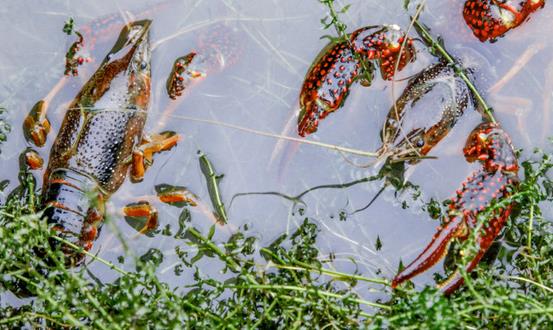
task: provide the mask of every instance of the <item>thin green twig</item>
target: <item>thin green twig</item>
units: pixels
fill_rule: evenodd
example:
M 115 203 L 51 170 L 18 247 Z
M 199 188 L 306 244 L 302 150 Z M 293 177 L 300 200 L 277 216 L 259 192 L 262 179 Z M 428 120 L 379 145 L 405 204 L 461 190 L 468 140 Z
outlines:
M 349 274 L 331 270 L 321 267 L 316 267 L 312 265 L 296 260 L 295 260 L 290 263 L 295 266 L 299 266 L 301 268 L 295 268 L 298 270 L 306 270 L 315 271 L 320 273 L 338 278 L 345 278 L 367 282 L 385 285 L 389 286 L 390 282 L 384 279 L 379 279 L 369 278 L 362 276 L 353 274 Z M 261 248 L 259 252 L 264 253 L 271 255 L 273 257 L 277 256 L 270 250 L 266 248 Z M 287 265 L 275 265 L 276 268 L 294 269 L 294 268 Z
M 315 289 L 307 287 L 302 287 L 290 285 L 270 285 L 258 284 L 256 285 L 249 285 L 245 286 L 241 285 L 237 286 L 228 286 L 229 288 L 250 289 L 262 289 L 279 290 L 283 290 L 303 292 L 310 292 L 322 295 L 323 296 L 351 301 L 360 304 L 383 309 L 387 310 L 391 310 L 390 306 L 356 298 L 347 297 L 336 293 Z
M 509 279 L 512 279 L 529 283 L 541 288 L 551 293 L 553 293 L 553 289 L 542 284 L 526 278 L 517 276 L 508 276 Z
M 534 213 L 534 209 L 535 205 L 532 203 L 530 206 L 530 214 L 528 224 L 528 238 L 527 245 L 528 253 L 531 253 L 532 245 L 532 233 L 533 227 Z

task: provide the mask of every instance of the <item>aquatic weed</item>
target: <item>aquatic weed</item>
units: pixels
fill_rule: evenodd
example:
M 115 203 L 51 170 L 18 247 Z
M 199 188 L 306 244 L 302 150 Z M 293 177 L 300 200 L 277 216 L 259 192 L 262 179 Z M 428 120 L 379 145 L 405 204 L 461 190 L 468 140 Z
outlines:
M 545 218 L 541 208 L 550 206 L 553 199 L 553 182 L 550 176 L 553 165 L 551 153 L 538 150 L 522 164 L 524 175 L 518 189 L 506 203 L 516 201 L 519 211 L 506 226 L 498 259 L 491 265 L 481 264 L 473 276 L 464 274 L 467 285 L 448 299 L 429 286 L 421 291 L 405 288 L 394 291 L 389 302 L 383 303 L 364 300 L 353 291 L 360 281 L 375 284 L 383 293 L 387 292 L 388 280 L 367 278 L 357 274 L 345 274 L 328 268 L 318 257 L 317 241 L 318 227 L 307 219 L 290 236 L 282 235 L 267 247 L 259 248 L 256 239 L 245 232 L 234 235 L 225 242 L 214 241 L 214 226 L 207 234 L 191 227 L 190 214 L 184 207 L 177 235 L 184 245 L 196 247 L 200 253 L 192 256 L 180 250 L 180 263 L 174 270 L 189 268 L 195 270 L 194 281 L 178 288 L 170 287 L 158 278 L 158 267 L 163 255 L 155 249 L 136 259 L 136 268 L 132 271 L 122 269 L 96 256 L 89 257 L 108 266 L 118 274 L 118 279 L 110 283 L 97 282 L 88 275 L 86 267 L 76 270 L 65 269 L 61 252 L 51 250 L 49 242 L 55 235 L 41 218 L 34 177 L 25 169 L 20 170 L 20 184 L 0 206 L 0 293 L 13 292 L 21 296 L 35 297 L 16 307 L 6 306 L 0 307 L 0 328 L 32 327 L 45 328 L 80 327 L 105 328 L 180 328 L 184 325 L 191 328 L 286 328 L 290 327 L 341 328 L 365 327 L 378 328 L 543 328 L 553 322 L 553 229 L 550 219 Z M 223 281 L 205 277 L 197 263 L 203 258 L 219 259 L 221 270 L 229 276 Z M 440 212 L 440 205 L 434 202 L 427 208 L 434 216 Z M 488 212 L 500 206 L 497 202 Z M 265 262 L 260 264 L 258 253 Z M 460 259 L 455 266 L 463 266 Z M 126 260 L 132 256 L 120 256 Z

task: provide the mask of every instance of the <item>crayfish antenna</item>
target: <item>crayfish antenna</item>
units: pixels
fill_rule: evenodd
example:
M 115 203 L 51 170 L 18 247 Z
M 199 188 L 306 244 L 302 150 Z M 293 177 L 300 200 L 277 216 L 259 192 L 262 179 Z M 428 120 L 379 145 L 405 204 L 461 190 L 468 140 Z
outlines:
M 459 232 L 463 230 L 465 226 L 463 217 L 456 216 L 451 218 L 446 224 L 441 227 L 435 235 L 430 243 L 418 257 L 395 276 L 391 284 L 392 288 L 396 288 L 400 284 L 429 269 L 442 259 L 446 255 L 449 245 L 453 238 L 459 236 Z
M 363 207 L 356 210 L 349 214 L 350 216 L 363 211 L 367 209 L 373 204 L 386 188 L 388 184 L 384 184 L 375 195 L 369 202 L 368 204 Z

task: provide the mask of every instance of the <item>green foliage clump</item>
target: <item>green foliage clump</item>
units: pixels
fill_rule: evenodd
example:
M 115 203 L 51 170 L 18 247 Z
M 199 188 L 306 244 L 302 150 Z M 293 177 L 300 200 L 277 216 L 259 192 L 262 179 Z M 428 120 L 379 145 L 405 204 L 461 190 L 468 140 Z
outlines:
M 127 328 L 177 328 L 183 325 L 206 328 L 221 327 L 238 328 L 245 327 L 262 328 L 312 324 L 316 325 L 357 326 L 363 321 L 362 315 L 369 316 L 361 311 L 361 304 L 377 305 L 360 299 L 347 286 L 339 290 L 333 283 L 334 275 L 324 278 L 320 274 L 325 271 L 317 260 L 318 253 L 315 247 L 317 227 L 306 220 L 290 238 L 282 236 L 262 252 L 268 263 L 260 266 L 253 259 L 255 239 L 240 233 L 233 235 L 222 247 L 212 241 L 215 226 L 206 236 L 193 228 L 187 228 L 184 240 L 188 246 L 196 246 L 199 253 L 189 259 L 185 253 L 181 255 L 182 267 L 193 267 L 195 271 L 194 281 L 182 287 L 171 287 L 157 278 L 157 269 L 163 259 L 163 254 L 154 248 L 136 260 L 136 271 L 129 272 L 97 257 L 91 256 L 95 260 L 105 263 L 121 275 L 112 283 L 101 283 L 87 276 L 86 266 L 75 270 L 66 269 L 61 251 L 52 250 L 49 243 L 55 235 L 41 219 L 41 214 L 33 211 L 38 205 L 26 208 L 30 201 L 26 197 L 34 192 L 25 180 L 21 184 L 0 208 L 0 241 L 4 242 L 0 254 L 0 287 L 22 296 L 33 297 L 32 302 L 17 308 L 7 307 L 0 308 L 0 326 Z M 216 257 L 221 261 L 228 277 L 224 282 L 204 277 L 196 263 L 204 257 Z M 290 268 L 290 263 L 296 261 L 296 265 Z M 320 275 L 315 278 L 311 275 L 315 272 Z
M 417 324 L 423 328 L 540 328 L 544 325 L 553 323 L 553 224 L 549 219 L 544 218 L 541 209 L 542 205 L 550 208 L 553 201 L 552 181 L 548 175 L 553 167 L 553 155 L 536 151 L 534 160 L 523 161 L 524 177 L 517 190 L 510 198 L 500 202 L 493 207 L 501 207 L 505 204 L 515 202 L 518 207 L 518 212 L 506 226 L 498 261 L 491 266 L 482 262 L 472 274 L 463 274 L 466 285 L 450 297 L 445 297 L 432 288 L 427 288 L 421 291 L 408 290 L 395 294 L 390 304 L 391 310 L 378 315 L 375 320 L 375 324 L 390 327 L 406 327 Z M 460 261 L 454 266 L 462 267 L 464 261 Z M 493 209 L 486 211 L 491 215 Z
M 87 267 L 66 269 L 63 252 L 51 248 L 52 240 L 61 240 L 42 219 L 34 177 L 24 167 L 19 174 L 19 184 L 0 206 L 0 296 L 14 295 L 30 298 L 17 307 L 2 305 L 0 309 L 0 328 L 36 327 L 41 328 L 181 328 L 185 326 L 191 328 L 406 328 L 436 329 L 457 328 L 544 328 L 553 323 L 553 224 L 541 211 L 544 206 L 550 208 L 553 200 L 553 182 L 550 177 L 553 161 L 551 154 L 536 151 L 533 158 L 522 163 L 523 179 L 511 196 L 494 204 L 484 214 L 492 215 L 495 209 L 515 202 L 517 210 L 503 231 L 502 244 L 496 261 L 482 262 L 472 274 L 463 273 L 465 285 L 448 298 L 429 286 L 419 292 L 406 285 L 390 293 L 388 280 L 367 278 L 357 274 L 347 274 L 326 268 L 316 247 L 318 227 L 306 219 L 293 234 L 280 236 L 268 247 L 258 248 L 256 239 L 241 232 L 234 234 L 225 242 L 214 241 L 215 227 L 205 234 L 190 226 L 190 214 L 185 207 L 179 219 L 179 230 L 175 236 L 183 243 L 175 248 L 180 261 L 175 267 L 176 274 L 189 267 L 194 273 L 193 281 L 179 287 L 172 287 L 160 280 L 157 274 L 164 257 L 161 251 L 153 249 L 134 260 L 134 270 L 126 270 L 88 253 L 89 258 L 106 265 L 119 276 L 112 282 L 101 282 L 87 272 Z M 326 28 L 335 27 L 339 37 L 347 38 L 346 27 L 337 17 L 348 9 L 334 10 L 334 0 L 319 0 L 331 11 L 323 23 Z M 385 303 L 363 300 L 354 290 L 360 281 L 374 285 L 391 298 Z M 199 262 L 207 259 L 219 262 L 224 279 L 215 279 L 203 274 Z M 444 57 L 449 56 L 443 47 L 434 41 L 415 19 L 415 25 L 427 43 Z M 441 215 L 443 204 L 432 202 L 427 205 L 427 211 L 436 219 Z M 5 127 L 0 119 L 0 143 L 5 139 Z M 462 258 L 453 265 L 462 269 L 467 262 Z M 197 253 L 191 257 L 186 247 L 193 247 Z M 73 24 L 69 21 L 65 33 L 70 33 Z M 376 250 L 382 244 L 378 238 Z
M 473 274 L 464 274 L 466 285 L 449 298 L 429 287 L 419 292 L 405 286 L 393 292 L 390 302 L 383 304 L 363 300 L 353 291 L 359 280 L 387 287 L 388 281 L 381 279 L 371 279 L 355 274 L 344 274 L 324 267 L 316 247 L 318 228 L 307 220 L 290 236 L 282 235 L 267 247 L 257 248 L 255 238 L 238 232 L 223 243 L 213 242 L 214 226 L 206 235 L 188 225 L 181 237 L 186 246 L 196 247 L 198 254 L 191 256 L 184 252 L 179 255 L 182 263 L 175 268 L 189 267 L 194 270 L 194 281 L 181 287 L 172 287 L 158 279 L 158 268 L 163 260 L 163 254 L 154 248 L 135 260 L 135 271 L 124 270 L 95 256 L 90 257 L 111 267 L 120 277 L 111 283 L 102 283 L 89 276 L 86 268 L 66 269 L 62 252 L 51 249 L 49 242 L 55 235 L 41 219 L 41 214 L 34 211 L 37 207 L 32 176 L 23 170 L 20 176 L 21 184 L 0 207 L 0 289 L 4 294 L 8 291 L 33 298 L 21 307 L 0 307 L 0 327 L 32 326 L 37 327 L 152 328 L 177 328 L 185 324 L 191 327 L 263 328 L 311 326 L 321 327 L 403 327 L 440 328 L 463 327 L 488 328 L 506 327 L 530 328 L 553 322 L 553 234 L 552 223 L 543 217 L 540 207 L 553 200 L 553 182 L 548 176 L 553 165 L 552 155 L 537 153 L 538 159 L 523 162 L 524 177 L 518 189 L 506 203 L 514 201 L 519 205 L 518 215 L 507 226 L 498 260 L 491 266 L 483 262 Z M 217 280 L 203 275 L 197 263 L 204 258 L 220 259 L 222 270 L 227 276 L 225 280 Z M 264 264 L 255 259 L 256 252 L 265 260 Z

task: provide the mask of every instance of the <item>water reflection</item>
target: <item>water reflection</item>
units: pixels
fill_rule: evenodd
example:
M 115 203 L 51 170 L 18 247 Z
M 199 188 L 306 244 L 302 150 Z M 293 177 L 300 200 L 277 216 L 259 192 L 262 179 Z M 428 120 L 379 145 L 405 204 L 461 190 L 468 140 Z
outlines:
M 220 182 L 223 202 L 230 205 L 232 196 L 254 191 L 271 191 L 282 196 L 253 196 L 235 198 L 228 210 L 229 226 L 217 227 L 214 239 L 223 242 L 236 230 L 246 227 L 264 246 L 283 233 L 290 233 L 308 217 L 320 227 L 319 248 L 322 259 L 334 254 L 333 266 L 344 272 L 358 271 L 367 276 L 393 277 L 400 259 L 412 260 L 432 235 L 438 223 L 421 210 L 422 201 L 447 199 L 474 167 L 465 162 L 461 152 L 466 136 L 481 119 L 477 113 L 468 113 L 429 155 L 439 157 L 408 168 L 405 174 L 408 180 L 420 186 L 420 195 L 410 189 L 397 196 L 392 189 L 386 189 L 370 208 L 341 220 L 341 212 L 362 209 L 382 187 L 382 183 L 366 179 L 379 173 L 376 167 L 356 167 L 339 153 L 310 145 L 296 145 L 297 152 L 283 163 L 284 152 L 274 152 L 277 142 L 273 139 L 216 125 L 186 120 L 177 116 L 201 118 L 233 124 L 268 132 L 292 134 L 285 129 L 286 123 L 295 121 L 299 92 L 304 76 L 314 57 L 327 42 L 319 37 L 334 31 L 322 31 L 320 21 L 326 12 L 317 1 L 174 1 L 163 8 L 143 14 L 152 19 L 152 101 L 146 126 L 147 133 L 173 129 L 184 137 L 180 144 L 168 153 L 159 155 L 143 182 L 136 184 L 126 181 L 107 206 L 110 218 L 92 252 L 117 264 L 124 248 L 118 237 L 122 237 L 132 254 L 141 255 L 154 248 L 164 252 L 160 278 L 174 284 L 187 283 L 194 275 L 187 268 L 177 276 L 172 270 L 178 259 L 175 247 L 183 244 L 177 232 L 184 222 L 206 232 L 213 223 L 205 211 L 198 207 L 179 209 L 160 203 L 156 204 L 161 230 L 169 226 L 174 235 L 140 236 L 123 220 L 122 207 L 154 193 L 154 186 L 165 183 L 187 187 L 203 201 L 209 201 L 209 192 L 200 168 L 196 151 L 200 148 L 224 177 Z M 2 148 L 3 179 L 11 180 L 7 191 L 17 186 L 18 156 L 28 145 L 23 136 L 20 126 L 27 111 L 63 80 L 63 87 L 50 101 L 49 118 L 53 125 L 47 143 L 39 152 L 46 159 L 68 104 L 105 55 L 114 37 L 99 38 L 90 52 L 93 61 L 82 66 L 77 77 L 62 78 L 65 52 L 72 40 L 62 33 L 63 22 L 70 16 L 75 18 L 78 27 L 112 12 L 121 18 L 140 18 L 140 8 L 152 8 L 156 1 L 106 1 L 44 1 L 34 2 L 8 1 L 0 13 L 2 25 L 10 28 L 0 29 L 0 38 L 11 45 L 0 52 L 1 74 L 0 103 L 8 109 L 9 120 L 14 128 Z M 533 16 L 532 20 L 493 44 L 481 44 L 464 25 L 461 13 L 462 4 L 431 0 L 421 18 L 457 57 L 470 59 L 476 82 L 496 111 L 496 115 L 511 136 L 516 147 L 528 150 L 546 145 L 546 137 L 551 134 L 552 63 L 549 55 L 553 43 L 543 31 L 550 31 L 553 9 L 548 6 Z M 352 91 L 343 107 L 310 139 L 367 151 L 376 150 L 380 143 L 379 133 L 393 99 L 400 95 L 409 78 L 437 60 L 418 43 L 418 60 L 400 74 L 396 83 L 376 82 L 368 90 L 359 86 Z M 174 59 L 216 41 L 203 39 L 202 33 L 214 27 L 232 36 L 240 55 L 215 54 L 218 65 L 223 67 L 188 89 L 175 102 L 168 98 L 165 87 Z M 402 9 L 402 2 L 350 1 L 353 5 L 344 17 L 350 31 L 360 26 L 391 23 L 407 27 L 410 19 Z M 94 263 L 89 266 L 91 272 L 101 280 L 113 280 L 116 276 L 106 266 Z M 211 258 L 198 263 L 203 272 L 220 279 L 220 265 Z M 379 297 L 360 285 L 358 292 L 371 298 Z M 327 185 L 348 189 L 314 189 L 302 195 L 307 189 Z M 430 272 L 416 280 L 420 284 L 431 282 Z M 284 142 L 283 151 L 295 147 L 288 142 Z M 358 158 L 355 163 L 367 163 L 367 158 Z M 34 171 L 36 178 L 41 181 L 41 171 Z M 133 268 L 127 257 L 124 267 Z M 377 239 L 383 244 L 377 252 Z M 299 197 L 303 203 L 291 203 Z

